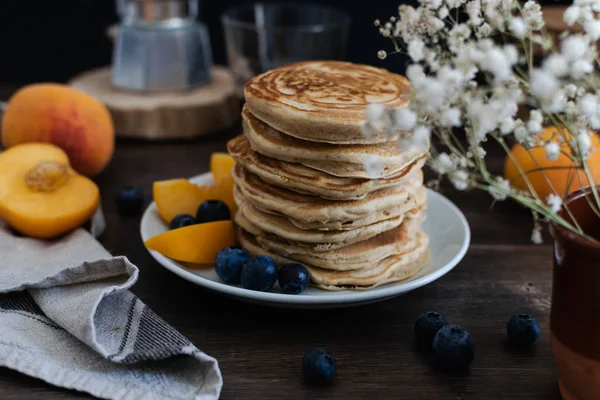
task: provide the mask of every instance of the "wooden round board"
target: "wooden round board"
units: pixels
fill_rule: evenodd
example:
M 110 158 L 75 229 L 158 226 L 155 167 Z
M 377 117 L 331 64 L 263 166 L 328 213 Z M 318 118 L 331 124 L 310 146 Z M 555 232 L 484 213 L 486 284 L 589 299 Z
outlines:
M 115 126 L 116 136 L 139 138 L 154 140 L 190 138 L 217 131 L 230 126 L 238 120 L 240 115 L 240 102 L 235 90 L 234 80 L 229 70 L 223 67 L 214 67 L 212 71 L 213 81 L 201 87 L 184 92 L 144 92 L 122 91 L 111 84 L 111 71 L 110 66 L 83 73 L 70 81 L 69 85 L 91 95 L 106 105 L 112 116 Z

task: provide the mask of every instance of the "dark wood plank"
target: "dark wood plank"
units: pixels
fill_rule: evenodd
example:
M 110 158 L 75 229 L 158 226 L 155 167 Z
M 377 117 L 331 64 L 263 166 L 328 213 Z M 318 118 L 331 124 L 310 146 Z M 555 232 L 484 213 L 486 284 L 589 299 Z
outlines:
M 332 398 L 337 399 L 388 398 L 425 399 L 559 399 L 548 335 L 548 320 L 551 285 L 551 249 L 549 245 L 537 246 L 529 245 L 530 219 L 526 211 L 511 203 L 498 204 L 490 211 L 491 197 L 485 193 L 458 193 L 445 186 L 444 191 L 465 213 L 472 227 L 473 243 L 464 261 L 444 278 L 416 291 L 383 303 L 347 309 L 314 311 L 284 310 L 246 304 L 211 293 L 177 277 L 155 263 L 143 246 L 139 234 L 139 218 L 123 218 L 116 213 L 114 198 L 119 189 L 126 185 L 135 185 L 143 190 L 147 205 L 151 199 L 151 185 L 154 180 L 191 176 L 208 170 L 209 156 L 213 151 L 224 151 L 226 139 L 238 133 L 236 129 L 194 141 L 147 144 L 129 141 L 119 141 L 113 162 L 97 180 L 102 190 L 102 203 L 109 225 L 102 242 L 115 255 L 125 255 L 141 269 L 140 280 L 132 290 L 160 315 L 186 335 L 200 348 L 218 359 L 224 376 L 223 398 Z M 465 326 L 475 338 L 477 353 L 471 372 L 464 376 L 447 376 L 433 370 L 425 357 L 413 351 L 412 326 L 419 313 L 434 309 L 445 314 L 449 321 Z M 37 380 L 3 369 L 0 375 L 0 399 L 53 399 L 82 398 L 81 394 L 55 388 Z M 309 388 L 301 380 L 300 360 L 305 350 L 314 346 L 328 347 L 337 359 L 339 367 L 334 384 L 326 388 Z M 520 312 L 531 313 L 539 319 L 543 334 L 533 351 L 524 353 L 511 351 L 505 343 L 505 325 L 510 316 Z

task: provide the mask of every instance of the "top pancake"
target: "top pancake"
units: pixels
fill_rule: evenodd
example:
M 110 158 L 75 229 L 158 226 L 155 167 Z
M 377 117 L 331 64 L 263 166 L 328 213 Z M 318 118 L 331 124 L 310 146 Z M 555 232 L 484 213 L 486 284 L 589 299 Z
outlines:
M 366 120 L 365 111 L 367 106 L 372 103 L 379 103 L 391 107 L 401 107 L 407 104 L 411 95 L 409 81 L 401 75 L 394 74 L 386 70 L 365 65 L 334 61 L 307 61 L 276 68 L 253 78 L 245 85 L 245 96 L 247 109 L 258 118 L 274 128 L 289 135 L 310 141 L 345 144 L 383 143 L 395 139 L 398 133 L 384 132 L 375 132 L 367 138 L 363 133 L 363 126 Z

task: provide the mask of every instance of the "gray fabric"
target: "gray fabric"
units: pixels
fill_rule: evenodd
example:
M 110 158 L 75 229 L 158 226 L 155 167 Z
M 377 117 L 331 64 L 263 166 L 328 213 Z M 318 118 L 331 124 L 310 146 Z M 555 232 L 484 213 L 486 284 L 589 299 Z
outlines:
M 58 240 L 44 241 L 14 235 L 0 220 L 0 365 L 41 379 L 54 385 L 86 392 L 101 398 L 114 399 L 200 399 L 205 400 L 218 398 L 222 385 L 222 377 L 216 360 L 200 351 L 186 338 L 165 322 L 128 290 L 137 280 L 139 270 L 124 257 L 113 257 L 85 230 L 79 229 Z

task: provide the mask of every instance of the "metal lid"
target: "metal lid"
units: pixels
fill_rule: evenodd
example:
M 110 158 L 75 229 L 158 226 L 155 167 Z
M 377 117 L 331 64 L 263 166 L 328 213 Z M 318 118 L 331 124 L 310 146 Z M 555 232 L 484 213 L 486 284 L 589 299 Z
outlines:
M 179 24 L 185 21 L 195 20 L 198 13 L 198 0 L 118 0 L 118 12 L 122 20 L 122 24 L 131 24 L 152 25 L 154 26 Z

